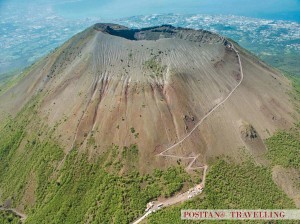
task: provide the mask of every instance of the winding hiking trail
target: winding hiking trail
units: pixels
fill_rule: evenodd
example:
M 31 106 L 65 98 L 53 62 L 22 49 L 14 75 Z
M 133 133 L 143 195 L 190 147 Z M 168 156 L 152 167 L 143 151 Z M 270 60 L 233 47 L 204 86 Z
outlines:
M 227 41 L 229 44 L 229 48 L 233 50 L 237 55 L 239 65 L 240 69 L 240 73 L 241 77 L 238 83 L 231 91 L 226 98 L 225 98 L 206 114 L 192 129 L 189 133 L 188 133 L 176 143 L 170 146 L 158 154 L 157 156 L 173 158 L 180 159 L 186 159 L 191 160 L 186 168 L 187 172 L 189 170 L 203 169 L 203 176 L 200 185 L 202 185 L 202 189 L 205 185 L 206 175 L 208 167 L 206 164 L 201 166 L 193 167 L 193 165 L 200 155 L 200 154 L 193 156 L 183 156 L 179 155 L 169 154 L 167 153 L 184 142 L 188 138 L 189 138 L 196 129 L 214 112 L 223 104 L 228 100 L 241 84 L 244 78 L 243 70 L 241 60 L 239 53 L 231 42 Z M 196 187 L 192 188 L 188 191 L 175 196 L 169 198 L 161 202 L 159 201 L 155 201 L 153 207 L 150 209 L 142 216 L 132 224 L 138 224 L 147 217 L 151 213 L 156 211 L 161 208 L 163 202 L 163 207 L 168 207 L 178 203 L 183 202 L 191 198 L 191 190 L 196 189 L 198 185 Z M 22 222 L 26 221 L 27 215 L 20 212 L 13 208 L 5 208 L 0 205 L 0 211 L 5 211 L 10 212 L 14 214 L 19 217 Z M 200 194 L 203 190 L 199 191 L 192 192 L 193 196 Z M 77 134 L 75 135 L 73 140 L 72 149 L 75 143 Z M 61 162 L 57 168 L 60 168 L 62 163 Z M 77 127 L 76 133 L 79 129 L 79 124 Z M 95 84 L 95 80 L 93 84 Z
M 237 55 L 240 69 L 241 78 L 239 82 L 232 90 L 225 99 L 224 99 L 218 104 L 201 119 L 188 134 L 177 142 L 160 153 L 157 156 L 167 157 L 181 159 L 191 159 L 191 161 L 187 167 L 186 166 L 186 170 L 204 169 L 203 173 L 203 177 L 201 183 L 200 183 L 204 188 L 205 184 L 206 174 L 208 167 L 207 165 L 200 166 L 196 167 L 192 167 L 192 166 L 200 155 L 201 154 L 199 154 L 195 156 L 180 156 L 169 154 L 164 154 L 179 145 L 189 137 L 210 115 L 229 99 L 231 96 L 241 84 L 243 80 L 244 77 L 242 65 L 239 53 L 235 48 L 233 44 L 230 41 L 226 40 L 230 45 L 230 49 L 234 50 Z M 176 196 L 171 197 L 164 201 L 163 202 L 163 207 L 168 207 L 177 203 L 185 201 L 189 199 L 189 191 Z M 154 202 L 154 206 L 141 217 L 135 221 L 134 220 L 133 224 L 137 224 L 144 220 L 147 216 L 153 212 L 154 212 L 161 208 L 157 205 L 162 202 Z M 225 38 L 221 37 L 224 42 Z
M 235 91 L 241 84 L 244 76 L 241 62 L 239 54 L 237 50 L 235 49 L 233 44 L 231 43 L 230 43 L 232 47 L 231 47 L 235 52 L 237 54 L 240 67 L 241 79 L 239 82 L 228 95 L 225 99 L 224 99 L 218 104 L 208 113 L 200 120 L 188 134 L 176 143 L 166 149 L 157 155 L 160 156 L 167 157 L 171 157 L 181 159 L 193 159 L 191 163 L 188 165 L 187 170 L 190 170 L 192 165 L 199 156 L 199 154 L 195 156 L 191 156 L 187 157 L 183 156 L 179 156 L 168 154 L 166 154 L 164 153 L 174 148 L 179 145 L 184 141 L 206 120 L 207 116 L 208 117 L 217 109 L 228 100 Z M 203 167 L 198 167 L 201 168 Z
M 241 78 L 239 82 L 232 90 L 225 99 L 224 99 L 205 115 L 194 127 L 189 133 L 174 144 L 158 154 L 157 156 L 174 158 L 179 159 L 187 159 L 191 161 L 186 168 L 187 172 L 189 170 L 203 169 L 203 176 L 200 185 L 205 186 L 205 182 L 208 166 L 206 165 L 201 166 L 193 167 L 193 165 L 200 155 L 192 156 L 182 156 L 178 155 L 166 154 L 168 152 L 178 146 L 188 138 L 207 118 L 223 104 L 225 103 L 242 83 L 244 77 L 243 70 L 239 53 L 234 47 L 232 43 L 228 41 L 232 50 L 234 50 L 237 55 L 240 69 Z M 163 201 L 163 207 L 168 207 L 173 205 L 190 199 L 190 190 L 180 194 L 169 198 Z M 147 217 L 151 213 L 156 211 L 161 208 L 159 201 L 155 201 L 153 207 L 150 209 L 142 216 L 132 224 L 138 224 Z M 12 208 L 5 208 L 0 206 L 0 210 L 10 212 L 21 218 L 20 219 L 23 223 L 27 217 L 26 214 L 23 214 Z M 197 191 L 194 195 L 200 194 L 203 191 Z M 72 147 L 74 147 L 74 143 L 76 139 L 76 135 L 75 135 Z M 57 167 L 60 168 L 61 164 Z M 195 189 L 196 187 L 192 188 Z

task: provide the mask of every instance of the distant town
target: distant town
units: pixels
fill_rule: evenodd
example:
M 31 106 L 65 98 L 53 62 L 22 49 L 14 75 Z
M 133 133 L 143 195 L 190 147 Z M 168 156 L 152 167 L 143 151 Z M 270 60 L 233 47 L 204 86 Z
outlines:
M 111 21 L 117 23 L 136 28 L 167 24 L 184 27 L 208 30 L 219 33 L 236 41 L 241 45 L 274 66 L 287 70 L 282 61 L 287 60 L 290 65 L 296 62 L 300 56 L 300 24 L 296 22 L 268 20 L 229 15 L 190 15 L 164 14 L 160 15 L 137 16 Z M 20 69 L 30 65 L 38 59 L 57 47 L 72 36 L 93 24 L 103 20 L 95 18 L 84 19 L 75 21 L 57 16 L 51 9 L 37 7 L 33 10 L 28 12 L 28 14 L 16 13 L 12 15 L 0 15 L 1 20 L 0 27 L 1 34 L 0 39 L 0 75 Z M 299 71 L 292 68 L 291 72 L 297 73 Z M 277 57 L 281 64 L 275 61 Z M 284 60 L 280 60 L 283 55 L 285 56 Z

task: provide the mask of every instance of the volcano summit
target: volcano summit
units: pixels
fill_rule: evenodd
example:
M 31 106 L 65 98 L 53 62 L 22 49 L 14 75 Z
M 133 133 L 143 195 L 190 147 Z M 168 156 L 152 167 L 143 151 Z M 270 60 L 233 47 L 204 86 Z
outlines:
M 40 184 L 36 176 L 41 172 L 39 164 L 48 164 L 43 181 L 54 182 L 59 186 L 69 186 L 64 180 L 67 165 L 70 172 L 75 172 L 77 167 L 71 167 L 68 159 L 85 155 L 91 163 L 98 161 L 110 172 L 117 171 L 118 175 L 126 175 L 134 171 L 144 174 L 150 173 L 156 168 L 163 169 L 178 164 L 189 169 L 200 167 L 217 157 L 228 156 L 235 161 L 242 160 L 244 154 L 240 151 L 246 150 L 258 163 L 267 164 L 263 155 L 266 151 L 264 141 L 278 129 L 290 128 L 297 119 L 293 103 L 288 94 L 292 87 L 291 82 L 278 72 L 262 62 L 230 40 L 209 31 L 178 28 L 168 25 L 139 29 L 132 29 L 114 24 L 96 24 L 76 35 L 56 50 L 27 69 L 14 85 L 0 92 L 0 118 L 3 122 L 11 116 L 16 120 L 7 139 L 11 148 L 5 157 L 7 161 L 4 172 L 7 179 L 17 163 L 31 164 L 19 178 L 24 181 L 21 193 L 16 189 L 9 189 L 9 183 L 0 186 L 6 196 L 16 194 L 15 205 L 22 210 L 29 206 L 34 206 L 41 200 L 51 200 L 43 195 L 52 189 Z M 50 144 L 42 143 L 49 138 L 60 149 L 45 156 L 41 156 Z M 23 130 L 16 137 L 13 133 L 18 128 Z M 38 194 L 29 190 L 34 188 Z M 42 162 L 36 158 L 44 158 Z

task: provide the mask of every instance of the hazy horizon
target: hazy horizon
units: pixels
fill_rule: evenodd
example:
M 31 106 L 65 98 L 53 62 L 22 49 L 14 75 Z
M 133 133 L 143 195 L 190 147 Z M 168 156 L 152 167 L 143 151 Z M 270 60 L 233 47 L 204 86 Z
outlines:
M 287 32 L 294 37 L 294 33 L 298 33 L 298 24 L 300 24 L 300 0 L 288 0 L 283 2 L 276 0 L 267 0 L 263 2 L 246 0 L 242 1 L 230 0 L 220 2 L 216 0 L 198 0 L 175 1 L 167 0 L 162 1 L 154 0 L 151 2 L 144 0 L 121 1 L 117 0 L 110 1 L 106 0 L 99 1 L 93 0 L 64 0 L 60 1 L 56 0 L 29 0 L 25 2 L 20 0 L 0 0 L 0 16 L 1 22 L 0 29 L 1 33 L 0 40 L 0 75 L 23 67 L 29 65 L 49 52 L 75 34 L 97 22 L 112 22 L 124 24 L 128 21 L 134 22 L 138 26 L 142 20 L 135 21 L 135 17 L 139 16 L 152 18 L 153 14 L 160 15 L 182 15 L 186 16 L 191 15 L 209 15 L 218 18 L 210 24 L 199 26 L 201 22 L 194 21 L 190 26 L 197 28 L 203 28 L 217 32 L 221 32 L 227 29 L 224 25 L 230 26 L 229 21 L 238 23 L 232 26 L 237 29 L 241 29 L 250 20 L 246 17 L 259 18 L 249 27 L 260 29 L 265 29 L 258 21 L 262 19 L 281 20 L 291 20 L 289 21 L 284 21 L 279 32 Z M 187 26 L 183 16 L 181 21 L 167 20 L 152 21 L 144 25 L 150 26 L 154 24 L 159 26 L 163 23 L 168 23 L 178 26 Z M 222 33 L 238 40 L 240 36 Z M 271 28 L 269 31 L 272 39 L 276 37 Z M 228 15 L 246 16 L 233 19 Z M 288 42 L 297 48 L 298 41 L 292 43 Z M 132 27 L 134 24 L 126 24 Z M 289 31 L 284 28 L 287 27 Z M 281 41 L 274 41 L 278 43 Z
M 127 1 L 115 0 L 111 1 L 107 0 L 65 0 L 61 1 L 55 0 L 46 0 L 42 1 L 36 0 L 31 0 L 24 2 L 20 0 L 0 0 L 0 14 L 4 15 L 7 13 L 13 14 L 15 13 L 26 12 L 38 5 L 39 7 L 43 6 L 46 10 L 50 10 L 54 12 L 59 16 L 69 19 L 76 19 L 95 18 L 105 20 L 115 19 L 132 16 L 159 13 L 181 13 L 185 14 L 189 13 L 210 14 L 222 14 L 226 15 L 230 14 L 234 15 L 270 19 L 300 21 L 300 0 L 287 0 L 283 1 L 277 0 L 265 0 L 264 2 L 256 0 L 245 0 L 241 1 L 237 0 L 228 0 L 224 1 L 214 0 L 188 0 L 184 1 L 174 0 L 166 0 L 162 1 L 158 0 L 154 0 L 150 2 L 145 0 L 135 0 Z

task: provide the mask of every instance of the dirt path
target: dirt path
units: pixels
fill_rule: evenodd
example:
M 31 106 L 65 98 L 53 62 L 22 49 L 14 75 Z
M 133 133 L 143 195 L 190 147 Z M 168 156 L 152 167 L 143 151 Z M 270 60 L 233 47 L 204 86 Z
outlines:
M 200 154 L 193 156 L 180 156 L 168 154 L 164 154 L 179 145 L 185 140 L 203 123 L 205 119 L 209 116 L 218 108 L 227 101 L 230 97 L 240 85 L 242 83 L 244 76 L 241 61 L 240 56 L 238 52 L 230 42 L 233 50 L 237 53 L 240 68 L 241 76 L 241 80 L 237 85 L 229 94 L 225 99 L 218 104 L 198 122 L 192 130 L 184 137 L 176 143 L 166 149 L 157 155 L 160 156 L 181 159 L 187 159 L 192 160 L 186 168 L 188 170 L 203 169 L 203 177 L 201 183 L 203 187 L 205 186 L 206 174 L 208 167 L 207 165 L 196 167 L 192 167 L 192 166 L 199 156 Z M 190 191 L 188 191 L 183 193 L 167 199 L 167 200 L 163 201 L 163 207 L 168 207 L 175 204 L 189 200 L 190 196 Z M 157 210 L 161 208 L 158 205 L 162 202 L 154 202 L 154 206 L 136 221 L 132 224 L 137 224 L 144 220 L 148 215 Z M 15 209 L 7 209 L 0 206 L 0 210 L 14 213 L 14 214 L 20 218 L 23 223 L 27 217 L 25 214 L 19 212 Z M 201 190 L 198 194 L 202 192 Z
M 5 211 L 10 212 L 14 214 L 19 217 L 22 222 L 24 222 L 27 217 L 26 214 L 21 213 L 15 209 L 11 208 L 5 208 L 1 206 L 0 207 L 0 211 Z
M 191 135 L 206 119 L 208 117 L 217 109 L 228 100 L 235 91 L 241 84 L 243 80 L 243 76 L 244 78 L 241 62 L 240 57 L 238 52 L 234 47 L 232 44 L 233 47 L 232 48 L 236 53 L 238 57 L 240 68 L 241 75 L 241 79 L 239 82 L 228 95 L 227 97 L 218 104 L 209 112 L 202 118 L 188 134 L 176 143 L 169 147 L 159 154 L 159 156 L 170 156 L 171 158 L 171 155 L 164 155 L 164 153 L 179 145 Z M 181 157 L 176 157 L 179 158 Z
M 189 164 L 186 168 L 186 170 L 204 169 L 203 173 L 203 177 L 201 182 L 200 184 L 204 187 L 205 185 L 206 175 L 208 167 L 209 166 L 205 165 L 198 167 L 192 167 L 192 166 L 195 162 L 199 156 L 201 154 L 199 154 L 195 156 L 180 156 L 169 154 L 164 154 L 179 145 L 189 137 L 210 115 L 229 99 L 231 96 L 241 84 L 243 80 L 244 77 L 243 70 L 240 57 L 239 52 L 235 49 L 233 44 L 227 40 L 230 45 L 232 50 L 234 50 L 237 55 L 240 69 L 241 76 L 241 80 L 239 82 L 232 90 L 225 99 L 224 99 L 218 104 L 200 120 L 190 132 L 184 137 L 176 143 L 166 149 L 160 153 L 159 152 L 158 156 L 174 158 L 181 159 L 188 159 L 192 161 Z M 154 206 L 141 217 L 132 224 L 138 224 L 150 214 L 155 211 L 159 209 L 160 209 L 159 204 L 163 203 L 163 207 L 167 207 L 187 200 L 190 198 L 190 190 L 188 191 L 173 197 L 169 198 L 166 200 L 162 202 L 154 202 Z M 203 191 L 201 191 L 197 193 L 199 194 Z M 221 37 L 224 41 L 225 39 Z

